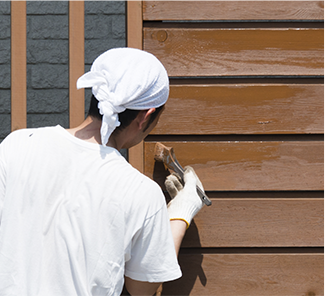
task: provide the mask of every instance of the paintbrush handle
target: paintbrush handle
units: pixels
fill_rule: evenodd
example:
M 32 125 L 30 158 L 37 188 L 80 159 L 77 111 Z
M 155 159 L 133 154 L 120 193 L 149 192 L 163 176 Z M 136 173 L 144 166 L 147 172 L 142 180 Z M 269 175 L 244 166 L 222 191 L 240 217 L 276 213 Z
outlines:
M 176 173 L 183 179 L 184 179 L 184 170 L 180 164 L 178 162 L 175 156 L 173 154 L 173 161 L 168 161 L 167 166 Z M 197 192 L 199 196 L 202 200 L 207 206 L 209 206 L 213 203 L 211 201 L 201 189 L 199 186 L 196 186 Z
M 211 200 L 209 199 L 201 189 L 199 186 L 196 186 L 197 192 L 199 196 L 206 205 L 209 206 L 212 204 Z

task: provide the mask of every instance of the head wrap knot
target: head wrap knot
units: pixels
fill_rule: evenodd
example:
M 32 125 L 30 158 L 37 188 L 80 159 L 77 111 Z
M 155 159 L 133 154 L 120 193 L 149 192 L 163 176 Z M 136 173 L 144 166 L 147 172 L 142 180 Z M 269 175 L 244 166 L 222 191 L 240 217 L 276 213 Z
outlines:
M 118 114 L 128 109 L 137 110 L 146 110 L 152 108 L 157 108 L 166 103 L 169 93 L 169 84 L 167 72 L 163 66 L 156 57 L 151 54 L 141 50 L 130 48 L 115 48 L 107 51 L 100 55 L 94 62 L 90 70 L 78 79 L 77 84 L 77 89 L 89 87 L 92 87 L 92 92 L 98 101 L 98 108 L 103 117 L 101 129 L 101 137 L 102 145 L 106 145 L 112 132 L 120 125 Z

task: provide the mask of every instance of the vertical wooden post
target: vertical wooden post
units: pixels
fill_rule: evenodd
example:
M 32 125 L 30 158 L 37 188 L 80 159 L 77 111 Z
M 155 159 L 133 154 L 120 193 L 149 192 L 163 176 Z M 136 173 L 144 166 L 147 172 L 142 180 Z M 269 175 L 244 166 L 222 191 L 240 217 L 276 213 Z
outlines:
M 12 1 L 11 4 L 11 129 L 12 131 L 23 128 L 26 128 L 27 124 L 27 104 L 26 77 L 27 75 L 26 71 L 27 67 L 26 64 L 26 1 Z
M 76 127 L 83 122 L 85 116 L 84 97 L 84 89 L 77 90 L 76 85 L 77 80 L 84 72 L 84 1 L 69 1 L 69 120 L 70 128 Z
M 143 19 L 142 14 L 142 1 L 127 1 L 127 46 L 129 47 L 141 49 L 143 48 L 143 44 L 142 39 L 143 39 L 142 28 Z
M 141 49 L 143 48 L 142 37 L 142 25 L 143 21 L 142 14 L 142 1 L 127 1 L 127 46 L 129 47 Z M 129 149 L 129 156 L 128 154 L 129 161 L 132 165 L 134 167 L 143 173 L 144 171 L 144 145 L 143 141 L 135 146 Z

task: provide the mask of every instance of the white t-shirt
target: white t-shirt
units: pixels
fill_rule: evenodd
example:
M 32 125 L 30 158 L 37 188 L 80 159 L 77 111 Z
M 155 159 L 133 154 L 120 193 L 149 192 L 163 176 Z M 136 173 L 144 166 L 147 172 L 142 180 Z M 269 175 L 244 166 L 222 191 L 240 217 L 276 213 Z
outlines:
M 161 282 L 173 280 L 182 275 L 176 258 L 164 196 L 158 185 L 132 167 L 115 149 L 86 142 L 73 136 L 60 126 L 35 129 L 24 129 L 12 133 L 0 144 L 0 295 L 64 296 L 103 295 L 120 295 L 124 282 L 124 275 L 138 281 Z

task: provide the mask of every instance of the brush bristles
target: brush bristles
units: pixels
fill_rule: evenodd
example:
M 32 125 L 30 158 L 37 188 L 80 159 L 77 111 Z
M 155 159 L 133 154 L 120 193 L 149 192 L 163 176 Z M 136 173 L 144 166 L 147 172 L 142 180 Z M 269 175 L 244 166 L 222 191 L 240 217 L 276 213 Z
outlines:
M 155 152 L 154 159 L 157 161 L 163 162 L 164 160 L 165 150 L 165 146 L 162 144 L 158 142 L 157 144 L 156 142 L 155 148 Z

